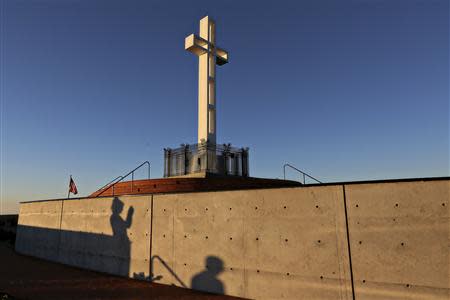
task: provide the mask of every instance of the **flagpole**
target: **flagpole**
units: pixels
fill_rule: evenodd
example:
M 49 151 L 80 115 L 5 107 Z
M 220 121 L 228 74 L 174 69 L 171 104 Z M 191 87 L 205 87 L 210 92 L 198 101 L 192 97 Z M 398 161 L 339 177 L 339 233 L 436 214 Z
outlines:
M 70 196 L 70 187 L 71 189 L 70 185 L 72 178 L 70 174 L 69 184 L 68 197 L 67 197 L 69 200 Z

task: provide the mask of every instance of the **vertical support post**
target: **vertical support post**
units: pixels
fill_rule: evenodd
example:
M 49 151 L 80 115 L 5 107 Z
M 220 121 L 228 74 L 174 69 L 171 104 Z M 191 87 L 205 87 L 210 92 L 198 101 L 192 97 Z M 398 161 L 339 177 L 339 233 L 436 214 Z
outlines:
M 72 178 L 70 174 L 69 184 L 68 197 L 67 196 L 68 200 L 70 198 L 70 194 L 71 184 L 70 184 L 72 180 Z
M 242 176 L 244 177 L 248 177 L 249 175 L 249 170 L 248 153 L 249 148 L 242 148 Z
M 131 175 L 132 175 L 131 186 L 131 192 L 133 192 L 133 188 L 134 176 L 134 170 Z
M 224 166 L 224 171 L 225 175 L 229 175 L 229 146 L 224 144 L 223 158 Z
M 171 153 L 171 149 L 169 148 L 166 149 L 167 160 L 166 169 L 166 173 L 165 177 L 170 177 L 171 175 L 171 158 L 172 160 Z
M 163 177 L 167 177 L 167 165 L 168 161 L 167 150 L 168 149 L 164 148 L 164 170 Z
M 188 158 L 189 150 L 189 144 L 185 144 L 184 147 L 184 173 L 185 175 L 189 173 L 189 156 Z

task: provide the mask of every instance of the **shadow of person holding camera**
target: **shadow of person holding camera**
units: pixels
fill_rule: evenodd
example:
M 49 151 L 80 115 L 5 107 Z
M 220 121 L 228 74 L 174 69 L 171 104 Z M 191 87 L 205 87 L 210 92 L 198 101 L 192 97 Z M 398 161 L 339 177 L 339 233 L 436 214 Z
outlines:
M 130 249 L 131 243 L 128 237 L 127 230 L 132 224 L 132 220 L 134 212 L 134 208 L 131 206 L 128 210 L 126 219 L 123 219 L 120 214 L 122 213 L 124 207 L 124 203 L 117 197 L 115 197 L 112 202 L 111 211 L 112 209 L 112 214 L 110 217 L 110 222 L 112 229 L 113 234 L 112 241 L 112 250 L 117 258 L 117 264 L 115 267 L 117 274 L 129 277 L 130 261 Z

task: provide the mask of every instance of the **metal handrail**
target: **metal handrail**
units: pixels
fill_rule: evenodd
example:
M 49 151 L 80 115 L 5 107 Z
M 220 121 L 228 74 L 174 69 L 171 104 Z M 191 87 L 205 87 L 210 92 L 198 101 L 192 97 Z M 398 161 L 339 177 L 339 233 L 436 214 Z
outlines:
M 286 180 L 286 167 L 289 167 L 294 170 L 302 174 L 303 176 L 303 184 L 307 183 L 306 182 L 306 177 L 308 177 L 319 183 L 323 183 L 322 182 L 308 174 L 291 165 L 287 163 L 283 165 L 283 170 L 284 180 Z
M 118 179 L 120 179 L 124 177 L 122 176 L 118 176 L 103 186 L 99 189 L 97 190 L 102 190 L 114 182 Z
M 150 179 L 150 162 L 148 161 L 146 161 L 144 162 L 134 169 L 126 174 L 119 177 L 123 177 L 121 179 L 108 186 L 108 187 L 99 193 L 96 197 L 98 197 L 106 191 L 112 187 L 113 189 L 113 197 L 114 195 L 114 188 L 116 184 L 122 181 L 131 174 L 132 175 L 131 186 L 131 192 L 133 191 L 134 173 L 134 172 L 140 168 L 144 165 L 148 165 L 148 179 Z

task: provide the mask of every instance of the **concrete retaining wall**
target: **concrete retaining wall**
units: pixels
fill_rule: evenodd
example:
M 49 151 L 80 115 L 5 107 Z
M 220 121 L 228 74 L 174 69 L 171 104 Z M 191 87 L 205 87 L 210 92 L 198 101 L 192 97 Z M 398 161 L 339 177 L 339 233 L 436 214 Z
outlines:
M 59 241 L 59 232 L 61 219 L 62 201 L 42 201 L 44 202 L 21 203 L 19 210 L 19 218 L 16 239 L 16 243 L 15 247 L 18 252 L 29 255 L 35 256 L 46 259 L 58 261 Z
M 33 202 L 21 204 L 16 242 L 16 251 L 21 253 L 88 269 L 124 276 L 148 278 L 149 274 L 150 240 L 151 224 L 150 214 L 151 196 L 124 196 L 119 198 L 99 198 Z
M 320 188 L 300 188 L 224 192 L 218 193 L 201 193 L 162 195 L 154 195 L 154 222 L 152 254 L 161 257 L 178 276 L 186 286 L 211 292 L 219 292 L 223 289 L 229 294 L 252 298 L 263 298 L 272 299 L 281 297 L 301 299 L 351 299 L 351 286 L 342 191 L 340 187 L 332 186 Z M 154 275 L 162 275 L 161 283 L 182 285 L 178 280 L 174 279 L 165 267 L 156 261 L 154 265 Z M 206 267 L 207 257 L 214 257 L 219 265 L 216 271 L 209 271 Z M 204 284 L 208 278 L 216 278 L 221 282 L 217 284 Z
M 308 187 L 136 196 L 122 196 L 118 198 L 98 198 L 21 203 L 16 250 L 22 253 L 90 269 L 184 287 L 258 299 L 448 299 L 450 291 L 449 253 L 450 245 L 450 219 L 449 206 L 450 180 L 424 181 L 315 186 Z
M 450 217 L 449 210 L 450 188 L 450 181 L 428 181 L 426 182 L 414 182 L 350 185 L 345 186 L 348 214 L 351 254 L 356 299 L 450 299 Z

